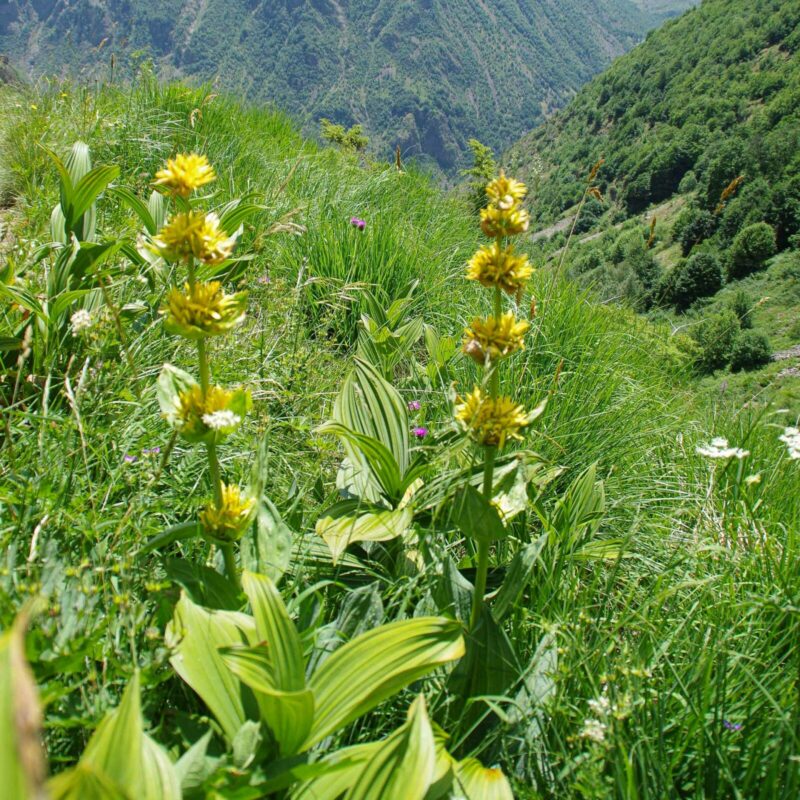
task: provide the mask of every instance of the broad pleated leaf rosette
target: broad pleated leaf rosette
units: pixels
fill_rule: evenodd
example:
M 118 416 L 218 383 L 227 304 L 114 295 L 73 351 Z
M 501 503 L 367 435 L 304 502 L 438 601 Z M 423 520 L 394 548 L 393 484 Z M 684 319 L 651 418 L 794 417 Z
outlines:
M 192 376 L 174 366 L 167 364 L 162 369 L 157 382 L 157 394 L 162 414 L 169 424 L 188 442 L 219 443 L 239 428 L 252 405 L 250 392 L 240 387 L 231 391 L 217 386 L 210 386 L 205 394 Z
M 192 192 L 216 179 L 216 174 L 205 155 L 190 153 L 177 155 L 172 159 L 168 159 L 166 166 L 157 172 L 154 184 L 156 188 L 166 194 L 188 198 Z
M 241 292 L 229 295 L 224 292 L 221 283 L 216 280 L 204 283 L 197 283 L 193 286 L 185 285 L 183 291 L 175 287 L 170 290 L 160 312 L 166 316 L 165 327 L 168 332 L 194 340 L 225 334 L 242 322 L 246 314 L 247 292 Z
M 237 240 L 237 234 L 230 235 L 221 227 L 219 217 L 214 213 L 207 213 L 200 211 L 191 211 L 174 214 L 150 244 L 153 250 L 167 261 L 174 262 L 184 261 L 194 258 L 205 264 L 212 265 L 220 264 L 231 256 Z
M 543 411 L 543 403 L 532 412 L 526 412 L 523 406 L 515 402 L 512 398 L 505 396 L 494 398 L 483 392 L 477 385 L 471 393 L 462 398 L 457 398 L 455 417 L 457 421 L 473 440 L 482 445 L 502 448 L 508 439 L 522 440 L 522 431 Z
M 201 511 L 199 518 L 204 538 L 216 544 L 228 544 L 239 540 L 248 526 L 252 521 L 256 512 L 256 499 L 251 495 L 243 491 L 237 486 L 222 483 L 219 501 L 215 500 L 210 503 Z

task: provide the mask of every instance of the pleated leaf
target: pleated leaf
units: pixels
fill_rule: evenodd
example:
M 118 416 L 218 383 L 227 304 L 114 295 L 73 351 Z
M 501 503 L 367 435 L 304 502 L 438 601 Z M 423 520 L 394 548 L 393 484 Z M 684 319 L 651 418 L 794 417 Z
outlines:
M 220 653 L 227 667 L 254 692 L 263 720 L 270 728 L 283 756 L 296 754 L 310 732 L 314 714 L 314 696 L 308 688 L 295 691 L 283 691 L 275 687 L 272 671 L 272 663 L 268 654 L 268 645 L 264 644 L 253 647 L 242 646 L 223 648 Z
M 281 596 L 274 583 L 268 577 L 245 571 L 242 577 L 243 589 L 250 602 L 255 619 L 258 640 L 266 641 L 269 651 L 274 688 L 283 691 L 297 691 L 305 688 L 305 670 L 301 640 L 294 624 L 290 618 Z
M 350 722 L 364 714 L 414 681 L 438 667 L 461 657 L 465 652 L 460 623 L 440 617 L 421 617 L 416 619 L 400 621 L 381 626 L 360 636 L 336 650 L 311 677 L 309 687 L 314 693 L 316 709 L 314 723 L 305 747 L 310 747 Z
M 211 611 L 194 604 L 183 592 L 166 631 L 166 641 L 174 651 L 170 663 L 183 680 L 199 695 L 219 722 L 228 740 L 232 740 L 246 719 L 241 684 L 226 666 L 218 648 L 255 642 L 256 634 L 254 620 L 246 615 L 228 611 Z
M 385 739 L 369 758 L 359 776 L 345 796 L 345 800 L 423 800 L 435 776 L 436 762 L 436 752 L 433 734 L 427 714 L 424 697 L 420 695 L 411 706 L 407 722 Z
M 331 551 L 333 562 L 337 563 L 349 545 L 355 542 L 370 541 L 387 541 L 404 535 L 411 525 L 413 518 L 413 510 L 408 507 L 396 510 L 384 509 L 375 506 L 371 511 L 369 505 L 355 501 L 343 501 L 328 509 L 316 525 L 316 531 L 328 545 Z
M 51 782 L 53 800 L 61 800 L 65 798 L 110 797 L 122 796 L 144 800 L 180 800 L 182 795 L 177 773 L 165 750 L 144 733 L 141 712 L 139 678 L 137 672 L 124 693 L 119 707 L 107 715 L 94 732 L 76 768 L 60 775 Z M 108 790 L 113 786 L 114 792 L 110 794 L 94 794 Z
M 483 767 L 480 762 L 473 758 L 467 758 L 455 764 L 455 781 L 465 800 L 514 800 L 514 796 L 507 778 L 500 769 Z

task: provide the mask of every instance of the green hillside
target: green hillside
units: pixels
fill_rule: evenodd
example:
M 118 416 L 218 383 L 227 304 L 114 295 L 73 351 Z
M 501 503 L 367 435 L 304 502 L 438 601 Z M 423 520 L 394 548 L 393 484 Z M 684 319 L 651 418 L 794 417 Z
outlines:
M 796 523 L 800 515 L 800 470 L 781 436 L 794 422 L 696 393 L 669 330 L 614 306 L 599 304 L 563 275 L 540 269 L 513 299 L 465 280 L 468 259 L 485 240 L 469 207 L 440 193 L 425 176 L 376 165 L 306 142 L 285 116 L 212 93 L 145 79 L 131 89 L 63 84 L 31 90 L 0 89 L 1 164 L 0 407 L 0 755 L 17 797 L 33 798 L 45 772 L 36 733 L 42 707 L 51 798 L 314 798 L 524 800 L 692 797 L 793 797 L 800 786 L 796 731 L 798 689 Z M 460 351 L 465 327 L 498 306 L 530 325 L 523 347 L 487 372 Z M 521 430 L 518 409 L 502 425 L 525 440 L 497 443 L 452 403 L 477 383 L 540 415 Z M 154 177 L 171 155 L 206 153 L 218 176 L 185 199 L 152 194 Z M 181 239 L 187 205 L 205 216 L 206 239 Z M 209 315 L 181 304 L 192 283 L 208 289 Z M 204 261 L 179 257 L 175 242 L 191 241 Z M 77 177 L 87 155 L 75 140 L 87 142 L 96 171 Z M 220 477 L 244 494 L 221 494 Z
M 559 253 L 570 230 L 591 164 L 604 157 L 596 182 L 604 200 L 588 198 L 575 229 L 578 239 L 566 263 L 571 275 L 605 299 L 621 301 L 667 324 L 691 351 L 700 375 L 717 374 L 703 383 L 712 393 L 724 390 L 742 403 L 774 401 L 774 407 L 799 411 L 798 342 L 800 208 L 800 5 L 768 0 L 707 0 L 702 6 L 669 23 L 583 89 L 569 106 L 510 150 L 507 161 L 514 171 L 524 175 L 534 160 L 541 174 L 536 211 L 540 226 L 557 233 L 548 245 L 539 240 L 545 255 Z
M 505 0 L 488 4 L 478 0 L 427 0 L 421 3 L 380 0 L 324 0 L 314 3 L 207 0 L 203 2 L 131 0 L 121 3 L 92 0 L 69 2 L 13 0 L 0 6 L 0 52 L 6 52 L 31 76 L 82 69 L 84 76 L 108 80 L 111 74 L 110 57 L 117 58 L 116 76 L 128 74 L 128 55 L 153 58 L 162 74 L 194 76 L 256 100 L 271 101 L 290 112 L 313 134 L 322 116 L 343 124 L 363 123 L 377 154 L 386 158 L 398 143 L 406 157 L 425 157 L 448 171 L 461 164 L 468 139 L 474 136 L 496 148 L 504 148 L 562 104 L 587 80 L 643 37 L 661 18 L 638 8 L 629 0 L 567 0 L 559 3 Z

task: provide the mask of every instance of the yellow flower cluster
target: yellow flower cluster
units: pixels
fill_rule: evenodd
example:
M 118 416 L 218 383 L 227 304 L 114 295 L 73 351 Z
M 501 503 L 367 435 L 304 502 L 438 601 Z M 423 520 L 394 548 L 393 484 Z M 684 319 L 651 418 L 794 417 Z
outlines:
M 519 205 L 527 193 L 527 187 L 521 182 L 507 178 L 501 170 L 500 176 L 488 184 L 486 188 L 486 194 L 490 201 L 489 205 L 480 211 L 481 225 L 484 234 L 492 238 L 500 238 L 519 234 L 525 232 L 529 225 L 529 214 Z
M 465 331 L 465 338 L 463 344 L 463 351 L 479 364 L 485 365 L 487 360 L 493 362 L 500 358 L 505 357 L 518 350 L 524 349 L 524 336 L 530 327 L 528 322 L 517 320 L 513 312 L 508 312 L 497 318 L 493 316 L 483 319 L 476 317 Z
M 513 245 L 502 249 L 497 241 L 487 247 L 481 247 L 468 262 L 467 279 L 479 281 L 482 285 L 488 288 L 497 288 L 512 296 L 518 296 L 524 288 L 533 271 L 527 256 L 514 254 Z
M 156 179 L 154 185 L 169 194 L 186 198 L 195 190 L 215 180 L 216 175 L 206 156 L 192 153 L 188 154 L 179 154 L 173 159 L 168 159 L 166 167 L 156 173 Z
M 222 483 L 221 488 L 221 501 L 219 505 L 215 502 L 206 506 L 200 514 L 200 522 L 205 536 L 210 539 L 223 544 L 234 542 L 241 538 L 247 525 L 251 522 L 255 511 L 255 498 L 243 494 L 238 486 Z
M 169 261 L 187 260 L 193 257 L 206 264 L 218 264 L 230 257 L 236 242 L 236 236 L 229 236 L 220 227 L 219 217 L 215 214 L 196 211 L 176 213 L 153 240 L 153 250 Z
M 161 311 L 166 317 L 165 328 L 171 333 L 195 340 L 225 333 L 231 330 L 243 320 L 245 315 L 247 294 L 242 292 L 231 295 L 225 294 L 220 282 L 213 281 L 205 283 L 185 284 L 183 292 L 174 286 L 167 295 L 165 304 Z
M 464 398 L 457 401 L 455 412 L 456 420 L 473 439 L 484 446 L 502 448 L 508 439 L 521 439 L 520 431 L 530 423 L 532 417 L 509 397 L 499 396 L 499 378 L 495 362 L 524 348 L 524 337 L 530 327 L 528 322 L 518 320 L 513 312 L 502 313 L 502 293 L 520 298 L 533 269 L 526 255 L 517 255 L 512 245 L 504 245 L 503 238 L 524 232 L 528 226 L 528 214 L 520 205 L 527 193 L 526 185 L 502 173 L 485 187 L 489 205 L 481 211 L 481 226 L 484 233 L 495 240 L 488 246 L 481 247 L 469 261 L 466 277 L 494 290 L 494 314 L 485 318 L 475 318 L 465 330 L 462 351 L 482 366 L 492 370 L 489 394 L 477 386 Z
M 484 393 L 477 385 L 466 397 L 457 399 L 455 418 L 465 431 L 479 444 L 502 448 L 508 438 L 521 439 L 520 431 L 529 424 L 530 418 L 523 407 L 513 401 L 510 397 L 502 396 L 494 398 Z
M 176 417 L 176 425 L 179 432 L 190 439 L 199 438 L 208 433 L 211 428 L 205 418 L 221 417 L 220 412 L 226 412 L 234 398 L 234 393 L 218 386 L 209 386 L 205 394 L 199 385 L 195 385 L 178 395 L 178 411 Z M 231 424 L 222 429 L 222 433 L 230 433 L 241 422 L 241 418 L 231 412 L 228 420 Z

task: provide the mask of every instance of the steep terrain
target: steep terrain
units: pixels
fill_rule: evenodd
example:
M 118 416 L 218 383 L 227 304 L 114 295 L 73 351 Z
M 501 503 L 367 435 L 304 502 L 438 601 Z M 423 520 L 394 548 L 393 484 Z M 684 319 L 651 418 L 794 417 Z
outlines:
M 276 101 L 313 130 L 321 116 L 345 124 L 363 123 L 378 153 L 385 155 L 398 143 L 407 156 L 428 156 L 448 170 L 460 163 L 467 139 L 474 136 L 494 147 L 504 147 L 566 101 L 584 82 L 641 39 L 661 18 L 662 3 L 644 2 L 645 10 L 629 0 L 498 0 L 488 3 L 483 0 L 317 0 L 313 2 L 249 0 L 121 0 L 15 0 L 0 5 L 0 48 L 31 75 L 85 68 L 107 80 L 112 53 L 124 69 L 124 54 L 150 55 L 166 75 L 197 76 L 254 99 Z M 670 9 L 686 7 L 686 1 L 668 4 Z
M 692 356 L 702 374 L 718 373 L 708 386 L 742 390 L 742 402 L 777 396 L 780 405 L 800 412 L 799 310 L 800 306 L 800 176 L 800 4 L 775 0 L 706 0 L 702 6 L 667 24 L 578 93 L 574 101 L 510 150 L 506 160 L 511 169 L 539 182 L 534 214 L 547 235 L 556 234 L 544 251 L 559 253 L 584 190 L 591 165 L 605 158 L 596 180 L 604 200 L 588 199 L 576 229 L 580 236 L 567 261 L 571 274 L 608 300 L 621 301 L 670 323 L 675 331 L 692 334 Z

